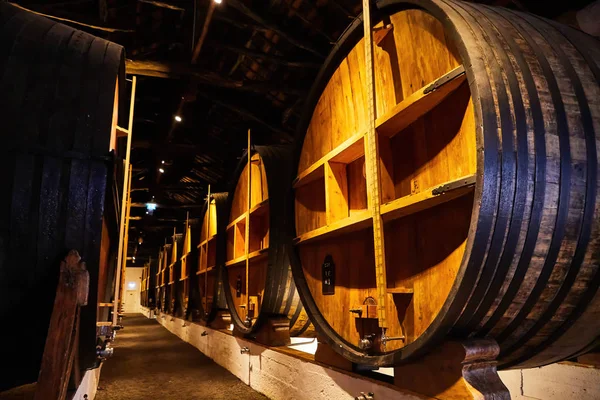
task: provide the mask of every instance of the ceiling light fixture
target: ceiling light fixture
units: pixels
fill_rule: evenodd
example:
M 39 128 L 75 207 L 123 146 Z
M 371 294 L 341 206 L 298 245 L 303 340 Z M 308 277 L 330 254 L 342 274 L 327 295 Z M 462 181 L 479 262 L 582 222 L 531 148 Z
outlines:
M 175 119 L 177 122 L 181 122 L 182 120 L 181 116 L 177 115 L 176 114 Z
M 163 168 L 159 168 L 159 172 L 162 173 L 166 172 L 165 171 Z
M 217 4 L 221 4 L 222 2 L 222 0 L 215 0 L 213 1 Z

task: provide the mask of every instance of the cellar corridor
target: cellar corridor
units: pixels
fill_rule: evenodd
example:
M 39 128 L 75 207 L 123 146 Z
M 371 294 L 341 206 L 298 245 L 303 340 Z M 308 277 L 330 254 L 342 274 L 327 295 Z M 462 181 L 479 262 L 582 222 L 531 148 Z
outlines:
M 252 389 L 226 370 L 201 353 L 195 348 L 169 332 L 154 320 L 146 318 L 140 314 L 126 314 L 122 325 L 126 328 L 119 332 L 114 343 L 115 355 L 104 363 L 96 399 L 101 400 L 120 400 L 175 399 L 182 400 L 205 399 L 265 399 L 265 397 Z

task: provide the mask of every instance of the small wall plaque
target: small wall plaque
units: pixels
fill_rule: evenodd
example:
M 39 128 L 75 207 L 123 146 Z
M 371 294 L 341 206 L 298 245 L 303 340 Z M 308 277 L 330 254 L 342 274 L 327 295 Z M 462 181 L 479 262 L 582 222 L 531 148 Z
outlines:
M 333 295 L 335 292 L 335 265 L 333 259 L 331 255 L 327 255 L 322 265 L 322 295 Z

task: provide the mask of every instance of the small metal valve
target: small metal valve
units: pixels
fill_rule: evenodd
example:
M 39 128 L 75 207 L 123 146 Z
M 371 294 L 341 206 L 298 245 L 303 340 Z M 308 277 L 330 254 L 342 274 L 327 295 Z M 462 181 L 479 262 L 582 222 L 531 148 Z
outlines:
M 103 361 L 113 356 L 114 352 L 113 348 L 109 346 L 105 346 L 104 348 L 98 347 L 96 353 L 97 353 L 97 357 Z
M 366 394 L 363 392 L 361 392 L 359 396 L 355 397 L 355 400 L 374 400 L 374 393 L 372 392 L 370 392 Z
M 359 339 L 358 343 L 358 347 L 362 350 L 368 350 L 372 349 L 375 336 L 374 334 L 368 334 L 370 335 L 366 335 L 361 339 Z
M 241 348 L 240 349 L 240 353 L 243 354 L 250 354 L 250 349 L 247 347 L 243 347 Z
M 207 331 L 203 331 L 201 334 L 201 336 L 207 336 L 208 335 Z

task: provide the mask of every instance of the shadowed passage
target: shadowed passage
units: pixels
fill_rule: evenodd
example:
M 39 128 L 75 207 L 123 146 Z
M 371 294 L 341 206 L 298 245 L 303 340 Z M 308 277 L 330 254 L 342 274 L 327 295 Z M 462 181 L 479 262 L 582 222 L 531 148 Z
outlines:
M 115 352 L 113 357 L 106 361 L 103 367 L 96 399 L 101 400 L 174 399 L 267 399 L 263 395 L 253 390 L 225 369 L 204 355 L 191 345 L 184 342 L 161 326 L 154 320 L 148 319 L 140 314 L 127 314 L 123 321 L 125 329 L 119 332 L 115 345 Z

